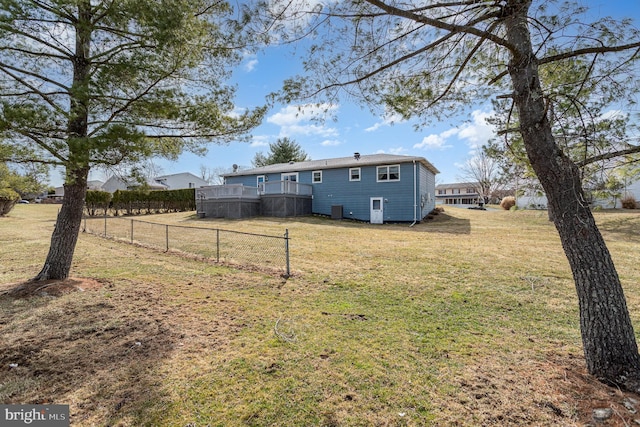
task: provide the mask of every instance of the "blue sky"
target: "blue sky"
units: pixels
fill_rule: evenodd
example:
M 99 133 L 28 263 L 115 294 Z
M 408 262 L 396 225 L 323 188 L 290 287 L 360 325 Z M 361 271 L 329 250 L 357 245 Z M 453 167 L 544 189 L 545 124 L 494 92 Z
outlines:
M 425 157 L 441 171 L 436 178 L 438 183 L 456 182 L 464 176 L 462 166 L 480 146 L 486 143 L 493 134 L 493 129 L 484 121 L 491 113 L 489 105 L 478 105 L 471 108 L 469 114 L 433 124 L 416 132 L 411 122 L 396 122 L 392 125 L 386 118 L 371 113 L 367 107 L 344 101 L 331 108 L 336 120 L 329 120 L 321 124 L 311 120 L 312 112 L 305 110 L 305 114 L 299 114 L 298 105 L 275 105 L 268 113 L 263 123 L 252 132 L 253 137 L 250 143 L 237 142 L 222 146 L 211 144 L 207 155 L 203 157 L 185 153 L 175 162 L 160 160 L 154 162 L 164 174 L 191 172 L 199 176 L 201 165 L 220 171 L 229 171 L 234 163 L 244 168 L 251 167 L 251 162 L 257 152 L 268 153 L 268 144 L 281 137 L 287 137 L 297 142 L 312 159 L 351 156 L 355 151 L 364 154 L 385 153 Z M 233 80 L 238 86 L 236 104 L 240 107 L 250 107 L 264 104 L 266 95 L 280 88 L 284 79 L 299 72 L 304 52 L 295 53 L 291 47 L 270 47 L 255 55 L 248 55 L 234 72 Z M 593 6 L 593 14 L 632 17 L 640 26 L 640 0 L 582 0 L 581 3 Z M 51 175 L 52 185 L 61 185 L 60 175 L 54 171 Z M 102 172 L 94 172 L 89 178 L 105 180 Z

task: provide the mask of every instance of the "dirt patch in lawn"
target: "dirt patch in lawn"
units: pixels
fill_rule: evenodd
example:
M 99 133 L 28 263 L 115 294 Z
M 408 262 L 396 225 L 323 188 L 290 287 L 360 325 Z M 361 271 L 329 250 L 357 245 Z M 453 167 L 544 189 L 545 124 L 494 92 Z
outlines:
M 103 282 L 95 279 L 87 278 L 74 278 L 60 280 L 30 281 L 1 285 L 6 290 L 0 292 L 12 298 L 28 298 L 38 296 L 53 296 L 57 297 L 74 292 L 99 289 L 103 286 Z
M 207 299 L 200 301 L 188 300 L 181 304 L 172 303 L 165 295 L 165 284 L 125 280 L 114 282 L 82 278 L 74 278 L 63 281 L 33 282 L 0 285 L 0 335 L 3 341 L 0 356 L 0 403 L 9 404 L 69 404 L 72 425 L 137 425 L 145 418 L 144 409 L 151 402 L 165 401 L 166 397 L 161 369 L 165 361 L 179 353 L 195 353 L 220 349 L 241 329 L 220 301 Z M 190 305 L 205 302 L 216 305 L 220 313 L 204 321 Z
M 186 372 L 209 352 L 230 353 L 229 342 L 248 326 L 246 317 L 235 304 L 217 295 L 215 283 L 187 283 L 176 286 L 172 295 L 165 294 L 166 284 L 127 280 L 113 282 L 91 279 L 74 278 L 63 281 L 46 283 L 47 287 L 39 290 L 32 282 L 0 285 L 0 331 L 3 347 L 0 357 L 0 403 L 54 403 L 70 405 L 72 425 L 140 425 L 152 415 L 146 412 L 173 401 L 175 396 L 168 395 L 167 383 L 171 381 L 167 366 L 182 366 Z M 465 362 L 458 371 L 442 374 L 440 381 L 448 391 L 434 397 L 435 414 L 434 425 L 503 425 L 576 426 L 589 425 L 628 426 L 640 423 L 638 396 L 605 385 L 587 374 L 582 355 L 560 350 L 546 353 L 498 354 Z M 608 414 L 605 419 L 595 420 L 594 413 Z M 365 320 L 362 315 L 357 315 L 349 320 Z M 233 279 L 225 277 L 225 287 Z
M 456 376 L 447 380 L 455 387 L 446 400 L 438 403 L 446 417 L 438 421 L 448 425 L 514 425 L 577 426 L 598 425 L 622 427 L 640 424 L 640 399 L 638 395 L 608 386 L 587 373 L 585 364 L 582 356 L 569 353 L 548 353 L 544 359 L 529 359 L 521 355 L 509 360 L 488 358 L 466 366 Z

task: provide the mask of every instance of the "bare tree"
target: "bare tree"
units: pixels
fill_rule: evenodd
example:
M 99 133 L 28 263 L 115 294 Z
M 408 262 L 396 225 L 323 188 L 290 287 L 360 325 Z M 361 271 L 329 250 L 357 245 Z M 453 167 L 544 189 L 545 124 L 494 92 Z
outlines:
M 461 178 L 468 182 L 473 182 L 476 186 L 478 192 L 483 198 L 486 205 L 495 194 L 504 187 L 500 170 L 500 166 L 498 162 L 489 156 L 483 150 L 473 157 L 466 161 L 463 167 L 463 174 Z
M 219 167 L 212 168 L 205 165 L 200 165 L 200 177 L 206 181 L 211 185 L 222 185 L 224 182 L 222 175 L 226 173 L 231 172 L 231 170 L 227 168 Z
M 621 283 L 607 247 L 597 227 L 583 190 L 579 165 L 564 152 L 550 118 L 557 104 L 557 94 L 568 93 L 585 117 L 589 114 L 578 101 L 583 90 L 588 87 L 590 97 L 624 106 L 631 105 L 638 91 L 637 64 L 640 47 L 640 33 L 629 20 L 619 22 L 609 18 L 596 19 L 578 4 L 525 0 L 372 0 L 317 3 L 273 0 L 266 7 L 283 40 L 292 40 L 309 34 L 313 36 L 308 59 L 304 62 L 307 75 L 285 81 L 283 100 L 315 99 L 321 103 L 345 95 L 361 99 L 374 109 L 383 106 L 407 118 L 420 117 L 425 122 L 465 111 L 476 102 L 498 97 L 508 102 L 511 110 L 517 114 L 517 123 L 508 119 L 504 131 L 518 132 L 522 139 L 528 160 L 545 190 L 562 245 L 572 271 L 578 296 L 583 348 L 589 372 L 603 381 L 640 392 L 640 358 Z M 541 81 L 541 73 L 550 72 L 578 58 L 588 65 L 570 79 Z M 608 157 L 640 151 L 640 146 L 632 145 L 602 155 Z

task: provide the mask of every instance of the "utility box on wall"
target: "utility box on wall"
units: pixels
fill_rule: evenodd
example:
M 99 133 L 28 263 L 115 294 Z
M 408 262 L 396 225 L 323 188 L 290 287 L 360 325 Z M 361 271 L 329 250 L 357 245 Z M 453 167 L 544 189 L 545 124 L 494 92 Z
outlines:
M 331 210 L 331 219 L 338 220 L 343 218 L 343 206 L 341 205 L 332 205 Z

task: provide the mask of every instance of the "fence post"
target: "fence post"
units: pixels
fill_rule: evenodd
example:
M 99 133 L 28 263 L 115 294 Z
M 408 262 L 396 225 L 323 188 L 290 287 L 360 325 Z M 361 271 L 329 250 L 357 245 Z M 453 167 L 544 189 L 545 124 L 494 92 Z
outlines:
M 216 229 L 216 262 L 219 263 L 220 259 L 220 230 L 218 229 Z
M 285 241 L 285 248 L 286 268 L 286 278 L 290 277 L 290 268 L 289 247 L 289 233 L 288 229 L 285 229 L 285 233 L 284 237 Z
M 166 250 L 168 253 L 169 247 L 169 226 L 167 223 L 166 228 Z
M 133 244 L 134 240 L 134 221 L 135 220 L 131 219 L 131 244 Z

